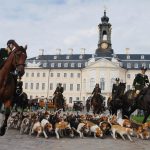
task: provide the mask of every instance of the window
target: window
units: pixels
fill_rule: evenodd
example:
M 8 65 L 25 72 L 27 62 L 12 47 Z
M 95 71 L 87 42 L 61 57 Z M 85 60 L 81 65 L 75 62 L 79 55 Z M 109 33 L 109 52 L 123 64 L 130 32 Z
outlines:
M 130 59 L 130 55 L 127 55 L 127 59 Z
M 50 90 L 53 90 L 53 83 L 50 83 Z
M 51 63 L 51 67 L 54 67 L 54 63 Z
M 77 77 L 80 78 L 80 73 L 77 73 Z
M 150 69 L 150 65 L 149 63 L 149 67 Z
M 30 88 L 31 89 L 33 89 L 33 83 L 31 83 Z
M 42 83 L 42 90 L 46 89 L 45 88 L 45 83 Z
M 88 64 L 88 62 L 85 62 L 85 68 Z
M 80 84 L 77 84 L 77 91 L 80 91 Z
M 25 89 L 28 89 L 28 83 L 25 83 Z
M 142 63 L 142 67 L 146 67 L 146 63 Z
M 67 77 L 67 73 L 64 73 L 64 77 Z
M 54 59 L 57 59 L 57 56 L 54 56 Z
M 71 56 L 66 56 L 66 59 L 69 59 L 70 57 Z
M 127 74 L 127 78 L 131 78 L 131 75 L 129 74 Z
M 73 63 L 71 63 L 71 67 L 75 67 L 75 64 Z
M 43 77 L 47 76 L 45 75 L 47 74 L 43 73 Z
M 90 80 L 90 91 L 94 91 L 93 90 L 95 86 L 95 80 L 96 79 L 92 78 Z
M 141 59 L 144 59 L 144 55 L 141 55 Z
M 26 73 L 26 77 L 30 76 L 29 75 L 29 73 Z
M 134 68 L 138 68 L 138 63 L 135 63 L 134 66 Z
M 69 97 L 69 103 L 72 103 L 73 98 L 71 97 Z
M 70 84 L 70 91 L 73 91 L 73 84 Z
M 66 84 L 63 84 L 64 91 L 66 91 Z
M 39 89 L 39 83 L 36 83 L 36 90 Z
M 79 101 L 79 97 L 76 97 L 76 100 Z
M 37 77 L 40 77 L 40 73 L 37 73 Z
M 73 79 L 74 75 L 73 73 L 72 73 L 70 73 L 70 77 L 72 77 Z
M 60 73 L 57 73 L 57 77 L 60 77 Z
M 111 90 L 113 86 L 113 85 L 115 82 L 115 78 L 111 78 Z
M 64 67 L 68 67 L 68 63 L 64 63 Z
M 32 97 L 34 96 L 30 95 L 30 99 L 34 98 Z
M 81 67 L 81 63 L 78 63 L 78 67 Z
M 52 73 L 49 75 L 52 77 L 55 75 Z
M 58 67 L 61 67 L 61 63 L 58 63 Z
M 33 74 L 32 72 L 31 77 L 34 77 L 34 73 Z
M 131 63 L 127 63 L 127 68 L 131 68 Z
M 82 59 L 83 57 L 83 55 L 81 55 L 80 54 L 79 59 Z
M 43 63 L 43 67 L 47 67 L 47 63 Z
M 101 90 L 105 90 L 105 79 L 104 78 L 100 78 L 100 86 Z

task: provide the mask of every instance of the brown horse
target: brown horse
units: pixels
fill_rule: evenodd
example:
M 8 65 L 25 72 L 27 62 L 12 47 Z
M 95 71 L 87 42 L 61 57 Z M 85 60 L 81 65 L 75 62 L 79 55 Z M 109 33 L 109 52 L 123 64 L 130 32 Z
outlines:
M 14 77 L 14 76 L 11 72 L 17 71 L 17 75 L 20 77 L 22 77 L 24 75 L 24 71 L 25 63 L 27 56 L 26 51 L 27 47 L 23 48 L 22 46 L 18 46 L 16 43 L 16 49 L 10 53 L 10 54 L 6 61 L 4 62 L 3 66 L 0 70 L 0 100 L 1 106 L 4 106 L 4 111 L 5 113 L 3 114 L 5 119 L 3 121 L 1 124 L 0 130 L 0 134 L 2 137 L 5 133 L 7 125 L 7 121 L 10 114 L 10 111 L 12 107 L 13 103 L 13 97 L 15 93 L 16 87 L 17 77 Z
M 150 114 L 150 84 L 149 87 L 143 89 L 139 94 L 140 95 L 135 95 L 135 91 L 131 90 L 128 90 L 125 94 L 123 98 L 124 103 L 122 108 L 123 112 L 123 116 L 127 116 L 129 117 L 136 109 L 143 110 L 144 114 L 144 118 L 143 122 L 144 124 L 147 120 L 147 119 Z M 132 104 L 135 103 L 135 105 Z
M 59 92 L 55 95 L 54 100 L 54 102 L 53 102 L 55 106 L 56 111 L 57 110 L 62 109 L 65 111 L 65 104 L 63 96 L 61 92 Z

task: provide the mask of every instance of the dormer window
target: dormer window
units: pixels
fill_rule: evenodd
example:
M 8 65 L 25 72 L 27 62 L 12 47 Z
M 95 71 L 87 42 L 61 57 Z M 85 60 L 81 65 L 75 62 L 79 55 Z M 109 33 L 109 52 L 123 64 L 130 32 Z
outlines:
M 47 67 L 47 63 L 43 63 L 43 67 Z
M 131 68 L 131 63 L 127 63 L 127 68 Z
M 141 55 L 141 59 L 144 59 L 144 55 Z
M 130 55 L 127 55 L 127 59 L 130 59 Z
M 54 59 L 57 59 L 57 56 L 54 56 Z
M 138 63 L 135 63 L 134 66 L 134 68 L 138 68 Z
M 142 67 L 146 67 L 146 63 L 142 63 Z
M 75 64 L 73 63 L 71 63 L 71 67 L 75 67 Z
M 81 63 L 78 63 L 78 67 L 81 67 Z
M 54 67 L 54 63 L 51 63 L 51 67 Z
M 79 59 L 82 59 L 83 57 L 83 55 L 81 55 L 80 54 Z
M 58 67 L 61 67 L 61 63 L 58 63 Z
M 68 67 L 68 63 L 64 63 L 64 67 Z
M 69 59 L 70 57 L 71 56 L 66 56 L 66 59 Z

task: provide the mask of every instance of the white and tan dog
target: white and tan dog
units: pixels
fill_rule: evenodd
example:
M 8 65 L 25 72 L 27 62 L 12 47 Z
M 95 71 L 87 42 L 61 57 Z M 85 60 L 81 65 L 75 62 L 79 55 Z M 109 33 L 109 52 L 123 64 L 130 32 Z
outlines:
M 123 140 L 125 140 L 124 135 L 128 135 L 127 136 L 131 142 L 132 141 L 133 141 L 130 136 L 131 135 L 133 135 L 133 129 L 120 126 L 121 125 L 113 125 L 111 126 L 112 136 L 115 140 L 116 138 L 116 133 L 117 133 L 121 136 Z
M 51 132 L 53 128 L 52 129 L 52 125 L 47 119 L 43 119 L 41 122 L 42 130 L 43 128 L 43 133 L 46 139 L 47 137 L 48 139 L 47 133 L 46 135 L 46 131 Z

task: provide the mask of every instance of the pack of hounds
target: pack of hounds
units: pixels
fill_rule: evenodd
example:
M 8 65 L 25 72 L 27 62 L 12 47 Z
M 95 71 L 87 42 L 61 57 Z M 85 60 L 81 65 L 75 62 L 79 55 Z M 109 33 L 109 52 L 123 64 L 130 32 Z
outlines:
M 22 113 L 24 114 L 18 113 L 16 112 L 11 115 L 8 120 L 8 126 L 7 130 L 11 129 L 9 128 L 14 128 L 19 130 L 21 135 L 22 134 L 28 134 L 32 136 L 41 137 L 45 137 L 46 139 L 52 136 L 56 136 L 57 140 L 58 139 L 65 137 L 71 137 L 69 138 L 78 137 L 82 138 L 86 136 L 88 136 L 96 138 L 106 138 L 106 137 L 111 135 L 114 139 L 118 139 L 121 138 L 124 140 L 128 138 L 131 141 L 133 141 L 132 137 L 134 136 L 143 140 L 147 140 L 150 139 L 150 122 L 145 123 L 143 124 L 139 124 L 134 121 L 130 119 L 122 119 L 122 118 L 118 112 L 117 116 L 113 115 L 113 116 L 101 114 L 102 115 L 84 114 L 75 114 L 70 112 L 66 113 L 64 113 L 60 110 L 57 111 L 52 113 L 47 111 L 27 112 Z

